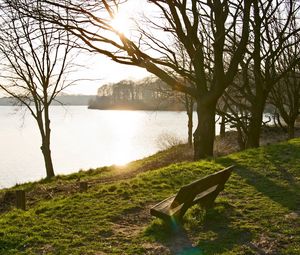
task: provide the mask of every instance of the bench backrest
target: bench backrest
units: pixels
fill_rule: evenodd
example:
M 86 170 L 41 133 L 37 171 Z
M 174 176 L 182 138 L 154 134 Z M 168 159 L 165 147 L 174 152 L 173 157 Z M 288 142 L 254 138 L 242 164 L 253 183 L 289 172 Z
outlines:
M 195 197 L 199 194 L 217 185 L 216 189 L 220 191 L 224 189 L 224 186 L 226 182 L 230 176 L 233 168 L 235 166 L 231 166 L 222 170 L 195 181 L 189 184 L 182 187 L 177 194 L 174 199 L 174 200 L 171 205 L 171 209 L 177 206 L 185 203 L 189 203 L 194 200 Z

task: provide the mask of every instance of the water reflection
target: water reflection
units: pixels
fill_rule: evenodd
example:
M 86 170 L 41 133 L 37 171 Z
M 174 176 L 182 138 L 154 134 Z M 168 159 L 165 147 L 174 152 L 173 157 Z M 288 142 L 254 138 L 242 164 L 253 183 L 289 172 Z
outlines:
M 110 145 L 114 148 L 112 153 L 113 163 L 121 165 L 127 163 L 134 159 L 135 159 L 136 149 L 134 145 L 134 139 L 136 134 L 141 127 L 143 123 L 142 122 L 142 118 L 140 118 L 139 112 L 120 111 L 113 112 L 109 117 L 110 118 L 109 122 L 111 125 L 111 136 L 114 138 L 110 141 L 114 144 Z
M 187 118 L 185 112 L 161 112 L 139 111 L 109 111 L 89 110 L 84 106 L 73 106 L 64 108 L 57 106 L 51 108 L 52 122 L 52 155 L 56 174 L 66 174 L 83 169 L 95 168 L 100 166 L 116 164 L 123 164 L 152 154 L 160 149 L 156 140 L 163 133 L 171 133 L 186 141 L 187 133 Z M 25 116 L 24 122 L 19 114 L 13 116 L 14 107 L 0 107 L 0 139 L 1 143 L 0 150 L 0 188 L 11 186 L 16 183 L 37 180 L 45 176 L 44 164 L 40 150 L 40 138 L 34 122 L 29 114 Z

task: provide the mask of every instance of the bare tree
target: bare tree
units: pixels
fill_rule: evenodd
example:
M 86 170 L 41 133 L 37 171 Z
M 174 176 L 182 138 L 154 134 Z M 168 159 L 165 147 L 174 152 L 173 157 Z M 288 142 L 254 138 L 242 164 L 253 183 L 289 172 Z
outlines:
M 164 38 L 174 37 L 181 42 L 190 61 L 192 70 L 187 70 L 177 61 L 176 52 L 169 42 L 161 37 L 144 33 L 135 34 L 129 38 L 112 26 L 112 21 L 120 8 L 117 1 L 85 1 L 75 0 L 53 1 L 37 1 L 43 5 L 41 9 L 37 8 L 36 0 L 11 1 L 15 7 L 28 15 L 35 16 L 43 15 L 45 19 L 60 25 L 81 39 L 90 51 L 94 51 L 107 56 L 119 63 L 138 66 L 144 68 L 168 84 L 172 89 L 183 92 L 193 97 L 197 104 L 198 125 L 194 133 L 194 158 L 198 159 L 213 155 L 213 146 L 215 135 L 215 115 L 217 102 L 225 90 L 231 83 L 238 70 L 238 66 L 244 55 L 248 41 L 251 0 L 225 1 L 206 1 L 191 0 L 187 1 L 173 0 L 162 1 L 156 0 L 149 0 L 148 3 L 154 6 L 161 15 L 161 19 L 153 19 L 151 24 L 158 30 L 167 34 Z M 61 9 L 58 12 L 54 11 L 53 5 Z M 229 46 L 232 54 L 227 53 Z M 169 40 L 173 42 L 177 40 Z
M 178 99 L 184 104 L 185 110 L 187 114 L 188 120 L 188 144 L 191 148 L 193 145 L 193 116 L 195 101 L 193 97 L 189 94 L 185 93 Z M 178 38 L 174 37 L 175 41 L 177 38 L 177 42 L 175 42 L 175 49 L 177 53 L 176 55 L 177 61 L 178 62 L 180 62 L 181 67 L 182 67 L 187 70 L 190 70 L 191 74 L 193 71 L 193 67 L 189 56 L 185 50 L 185 48 L 179 40 L 178 42 Z M 189 87 L 193 87 L 193 83 L 188 85 L 189 80 L 184 80 L 183 83 L 185 84 Z M 141 33 L 145 34 L 145 31 Z
M 248 98 L 251 103 L 250 111 L 251 115 L 248 130 L 248 137 L 246 147 L 255 147 L 259 146 L 259 142 L 262 120 L 263 113 L 268 95 L 276 83 L 299 62 L 300 58 L 299 53 L 291 57 L 283 69 L 281 65 L 280 60 L 295 43 L 299 43 L 299 38 L 295 38 L 300 31 L 299 23 L 294 21 L 299 18 L 299 2 L 290 0 L 288 1 L 271 1 L 267 2 L 261 1 L 255 1 L 253 10 L 254 14 L 252 26 L 253 28 L 253 47 L 250 51 L 251 58 L 253 58 L 253 64 L 248 66 L 253 67 L 252 72 L 254 80 L 254 85 Z
M 71 84 L 67 82 L 66 77 L 70 66 L 69 58 L 71 48 L 68 36 L 65 32 L 58 29 L 52 24 L 24 16 L 21 12 L 6 5 L 2 4 L 1 9 L 1 22 L 0 43 L 1 65 L 0 73 L 1 81 L 0 88 L 16 100 L 21 105 L 26 107 L 34 118 L 38 126 L 42 141 L 41 149 L 44 159 L 47 179 L 55 175 L 52 161 L 50 145 L 51 130 L 50 125 L 50 105 L 61 91 Z
M 193 121 L 194 103 L 194 99 L 188 94 L 179 93 L 173 90 L 171 90 L 169 86 L 166 89 L 165 85 L 163 88 L 161 87 L 158 88 L 158 92 L 164 94 L 165 96 L 168 101 L 172 101 L 176 104 L 181 103 L 179 104 L 183 106 L 188 118 L 188 124 L 187 122 L 188 132 L 188 144 L 191 148 L 193 145 Z
M 236 78 L 233 84 L 226 90 L 219 103 L 217 110 L 218 114 L 222 117 L 221 127 L 225 130 L 225 125 L 229 125 L 231 128 L 235 128 L 237 132 L 237 140 L 239 147 L 242 151 L 246 146 L 247 136 L 247 132 L 249 124 L 250 116 L 250 109 L 249 104 L 243 93 L 243 83 L 242 79 L 243 75 L 239 74 Z
M 295 67 L 288 73 L 275 85 L 271 91 L 270 96 L 269 103 L 273 104 L 279 112 L 280 116 L 284 121 L 286 123 L 288 136 L 290 139 L 295 137 L 295 122 L 300 113 L 300 69 Z M 281 124 L 281 122 L 278 123 Z
M 237 75 L 229 91 L 226 92 L 223 99 L 227 106 L 227 117 L 237 129 L 239 142 L 241 148 L 247 147 L 247 148 L 259 146 L 259 142 L 263 120 L 263 114 L 268 96 L 276 84 L 288 73 L 299 63 L 300 58 L 299 51 L 290 52 L 299 42 L 299 34 L 300 28 L 297 19 L 299 19 L 299 2 L 290 0 L 288 1 L 254 1 L 253 8 L 253 14 L 251 21 L 250 39 L 244 59 L 240 64 L 241 68 L 239 75 Z M 278 92 L 281 90 L 276 86 Z M 280 97 L 284 96 L 281 93 Z

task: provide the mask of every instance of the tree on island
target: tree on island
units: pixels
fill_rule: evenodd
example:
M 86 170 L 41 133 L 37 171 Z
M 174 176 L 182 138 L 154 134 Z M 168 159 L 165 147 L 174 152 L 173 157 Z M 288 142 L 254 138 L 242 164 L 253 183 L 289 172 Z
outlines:
M 72 83 L 66 82 L 66 74 L 70 71 L 71 63 L 69 60 L 71 47 L 69 37 L 67 33 L 58 29 L 55 25 L 40 20 L 34 19 L 24 16 L 21 12 L 6 5 L 1 4 L 1 22 L 0 43 L 1 65 L 0 74 L 1 80 L 0 87 L 5 93 L 14 98 L 17 104 L 25 107 L 31 114 L 35 120 L 38 126 L 42 141 L 41 150 L 43 155 L 46 171 L 46 177 L 49 178 L 55 176 L 52 160 L 50 144 L 51 139 L 50 116 L 49 107 L 59 93 Z
M 193 144 L 193 121 L 194 101 L 192 97 L 188 95 L 170 89 L 170 86 L 163 82 L 158 77 L 148 77 L 138 81 L 125 80 L 110 84 L 106 84 L 100 87 L 96 97 L 90 101 L 89 106 L 90 109 L 120 109 L 143 110 L 165 110 L 186 111 L 188 118 L 188 144 L 191 148 Z

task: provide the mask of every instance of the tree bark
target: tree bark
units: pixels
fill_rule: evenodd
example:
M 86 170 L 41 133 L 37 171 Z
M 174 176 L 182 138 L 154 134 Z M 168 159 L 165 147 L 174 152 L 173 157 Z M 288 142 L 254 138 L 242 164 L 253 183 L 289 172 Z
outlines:
M 216 102 L 208 104 L 201 104 L 201 100 L 197 100 L 197 109 L 198 125 L 194 133 L 194 160 L 198 160 L 204 158 L 213 156 L 213 147 L 215 136 L 215 120 L 216 106 Z
M 246 143 L 246 148 L 255 148 L 259 147 L 260 141 L 261 127 L 262 123 L 263 113 L 265 105 L 265 99 L 261 97 L 257 97 L 256 104 L 253 105 L 251 111 L 251 115 L 248 132 L 248 135 Z
M 226 128 L 225 121 L 225 114 L 221 114 L 220 130 L 220 137 L 223 138 L 224 138 L 226 133 L 226 129 L 224 128 Z
M 193 144 L 193 119 L 194 103 L 194 99 L 189 96 L 186 93 L 185 96 L 185 104 L 186 112 L 188 116 L 188 144 L 191 148 Z
M 293 121 L 292 119 L 288 124 L 287 122 L 288 128 L 288 138 L 291 139 L 295 138 L 295 120 Z
M 193 144 L 193 112 L 189 113 L 188 114 L 188 144 L 191 148 Z
M 239 147 L 240 150 L 244 150 L 245 148 L 245 138 L 242 131 L 241 127 L 237 126 L 237 139 Z
M 49 139 L 45 138 L 43 139 L 43 143 L 41 147 L 42 152 L 44 159 L 45 166 L 46 170 L 46 178 L 49 179 L 55 176 L 54 171 L 52 160 L 50 147 L 50 143 L 47 140 Z
M 42 142 L 42 146 L 40 147 L 44 158 L 44 162 L 46 170 L 46 178 L 49 179 L 55 176 L 52 160 L 50 145 L 50 140 L 51 132 L 49 114 L 49 105 L 45 104 L 44 115 L 44 121 L 41 113 L 38 114 L 37 119 L 36 118 L 39 128 L 39 129 L 41 136 Z

